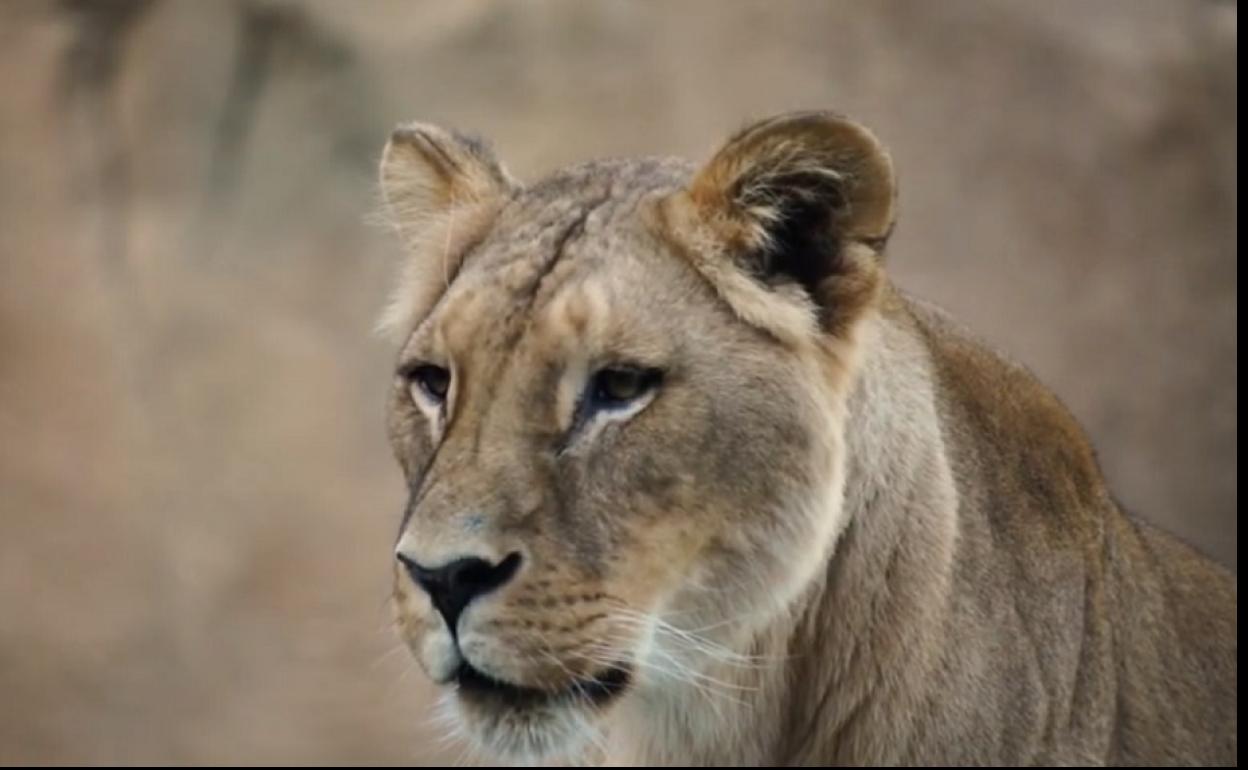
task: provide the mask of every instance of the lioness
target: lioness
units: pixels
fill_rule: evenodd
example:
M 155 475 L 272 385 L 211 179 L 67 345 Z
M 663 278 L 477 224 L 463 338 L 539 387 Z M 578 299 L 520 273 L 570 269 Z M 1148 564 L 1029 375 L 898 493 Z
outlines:
M 483 144 L 427 124 L 395 130 L 380 162 L 383 197 L 410 254 L 385 325 L 402 339 L 389 407 L 389 434 L 411 491 L 396 546 L 394 596 L 400 633 L 443 695 L 455 726 L 496 759 L 532 761 L 599 750 L 610 764 L 1088 764 L 1237 762 L 1237 588 L 1233 576 L 1172 538 L 1130 517 L 1114 501 L 1080 427 L 1048 389 L 888 282 L 882 255 L 894 221 L 896 187 L 890 157 L 868 130 L 832 113 L 799 113 L 764 120 L 736 134 L 700 169 L 676 160 L 596 161 L 565 170 L 529 187 L 516 182 Z

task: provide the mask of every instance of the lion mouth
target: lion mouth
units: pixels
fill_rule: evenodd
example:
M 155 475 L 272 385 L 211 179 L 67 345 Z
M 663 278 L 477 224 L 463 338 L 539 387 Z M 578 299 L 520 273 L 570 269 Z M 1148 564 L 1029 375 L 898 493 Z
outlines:
M 631 674 L 626 666 L 614 666 L 591 678 L 577 679 L 563 689 L 550 690 L 512 684 L 495 678 L 463 661 L 454 675 L 454 681 L 458 684 L 461 697 L 480 702 L 513 709 L 527 709 L 564 703 L 585 703 L 595 706 L 602 706 L 619 696 L 627 689 L 631 679 Z

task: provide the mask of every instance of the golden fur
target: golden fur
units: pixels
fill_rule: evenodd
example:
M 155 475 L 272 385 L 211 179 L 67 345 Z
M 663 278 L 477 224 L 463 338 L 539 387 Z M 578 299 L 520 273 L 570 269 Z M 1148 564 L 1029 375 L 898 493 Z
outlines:
M 1096 764 L 1237 762 L 1237 591 L 1234 577 L 1185 546 L 1124 513 L 1111 497 L 1082 430 L 1048 389 L 888 282 L 882 253 L 894 219 L 896 185 L 887 153 L 865 129 L 835 114 L 802 112 L 762 121 L 733 136 L 701 169 L 677 160 L 600 161 L 568 169 L 528 188 L 511 179 L 483 145 L 434 127 L 415 124 L 395 132 L 381 164 L 384 194 L 411 253 L 385 325 L 402 344 L 390 406 L 390 436 L 412 493 L 396 549 L 407 562 L 433 567 L 472 557 L 497 566 L 514 553 L 519 571 L 466 605 L 453 634 L 405 566 L 394 567 L 398 628 L 422 666 L 446 691 L 454 726 L 495 759 L 538 760 L 587 750 L 612 764 Z M 622 408 L 586 413 L 584 403 L 597 372 L 626 364 L 663 373 L 660 386 Z M 446 368 L 451 384 L 440 405 L 415 396 L 409 374 L 418 363 Z M 467 665 L 498 685 L 484 694 L 454 684 Z M 615 674 L 627 683 L 592 699 L 587 691 Z

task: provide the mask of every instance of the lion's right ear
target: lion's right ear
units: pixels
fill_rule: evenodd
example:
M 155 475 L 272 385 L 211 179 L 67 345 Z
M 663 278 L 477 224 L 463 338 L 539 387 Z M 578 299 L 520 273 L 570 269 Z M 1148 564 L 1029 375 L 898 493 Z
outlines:
M 490 205 L 501 201 L 517 186 L 484 143 L 429 124 L 411 123 L 399 127 L 392 134 L 383 153 L 380 171 L 381 186 L 389 212 L 407 240 L 422 239 L 428 226 L 460 209 Z
M 397 290 L 379 325 L 382 330 L 394 333 L 407 332 L 430 309 L 458 271 L 467 246 L 482 233 L 511 194 L 519 187 L 484 143 L 429 124 L 409 123 L 395 129 L 386 145 L 380 165 L 380 183 L 388 218 L 401 235 L 409 251 Z

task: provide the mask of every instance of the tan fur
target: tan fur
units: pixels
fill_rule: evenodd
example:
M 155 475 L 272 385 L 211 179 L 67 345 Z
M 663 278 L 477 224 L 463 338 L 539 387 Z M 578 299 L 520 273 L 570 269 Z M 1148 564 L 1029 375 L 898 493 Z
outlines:
M 590 163 L 522 189 L 478 144 L 430 126 L 396 133 L 383 161 L 382 185 L 409 248 L 407 273 L 387 325 L 404 335 L 398 364 L 436 363 L 454 374 L 444 408 L 416 404 L 408 382 L 396 377 L 390 404 L 390 436 L 412 492 L 396 548 L 407 558 L 433 566 L 470 556 L 497 563 L 513 552 L 523 559 L 514 579 L 469 603 L 458 624 L 458 645 L 423 591 L 396 565 L 395 602 L 399 631 L 432 679 L 449 683 L 463 660 L 500 682 L 568 696 L 524 708 L 448 694 L 457 728 L 494 759 L 529 761 L 585 752 L 612 764 L 1104 764 L 1237 763 L 1237 590 L 1233 576 L 1185 546 L 1124 513 L 1111 497 L 1083 431 L 1052 394 L 1030 376 L 887 282 L 882 252 L 894 219 L 895 183 L 887 153 L 865 129 L 835 114 L 803 113 L 772 118 L 736 134 L 699 170 L 675 159 Z M 596 371 L 625 363 L 663 370 L 659 389 L 628 407 L 584 422 L 577 405 Z M 631 672 L 628 689 L 596 709 L 568 690 L 616 666 Z M 465 230 L 448 237 L 445 224 L 462 216 Z

